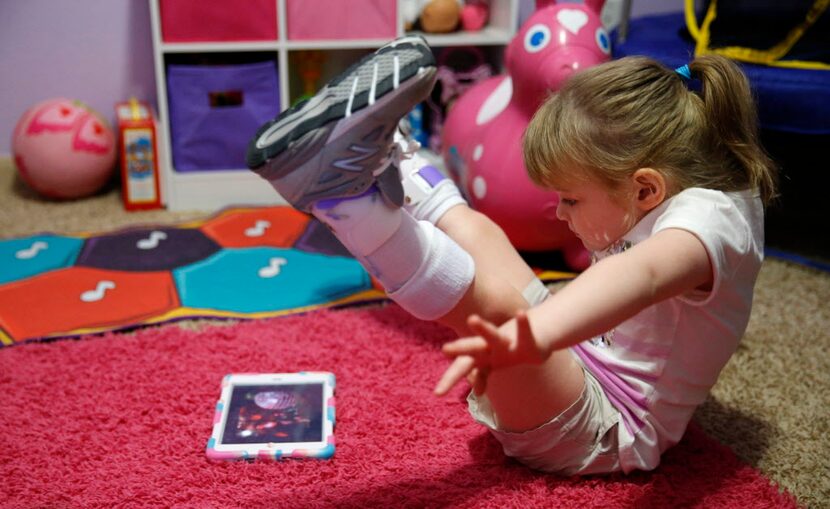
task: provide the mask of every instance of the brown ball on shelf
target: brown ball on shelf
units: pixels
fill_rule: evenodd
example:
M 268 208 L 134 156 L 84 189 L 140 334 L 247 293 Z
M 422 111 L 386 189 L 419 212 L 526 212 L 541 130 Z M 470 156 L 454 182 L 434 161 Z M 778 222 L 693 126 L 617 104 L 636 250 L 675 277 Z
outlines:
M 431 0 L 423 9 L 420 16 L 420 23 L 423 31 L 429 33 L 446 33 L 455 31 L 459 23 L 461 10 L 461 6 L 457 0 Z

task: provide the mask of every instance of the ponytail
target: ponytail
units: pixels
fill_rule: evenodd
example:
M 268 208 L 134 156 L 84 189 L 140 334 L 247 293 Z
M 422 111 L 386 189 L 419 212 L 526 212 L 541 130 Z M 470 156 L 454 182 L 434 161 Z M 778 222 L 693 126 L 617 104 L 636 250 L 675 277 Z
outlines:
M 757 191 L 765 204 L 776 196 L 776 167 L 760 146 L 755 107 L 747 80 L 736 64 L 719 55 L 704 55 L 696 58 L 689 66 L 692 80 L 699 79 L 701 86 L 690 89 L 686 74 L 681 74 L 647 57 L 628 57 L 595 66 L 576 74 L 536 112 L 525 133 L 523 150 L 528 174 L 538 185 L 556 187 L 583 174 L 599 178 L 612 186 L 624 181 L 639 168 L 649 167 L 659 170 L 668 180 L 671 195 L 692 186 L 729 192 L 752 189 Z
M 702 100 L 703 117 L 710 131 L 709 142 L 723 151 L 727 164 L 733 171 L 743 172 L 750 187 L 759 190 L 763 203 L 769 203 L 776 195 L 776 186 L 777 182 L 774 164 L 761 147 L 759 140 L 757 115 L 748 80 L 735 63 L 724 57 L 716 55 L 703 55 L 696 58 L 689 66 L 693 76 L 701 81 L 700 96 Z

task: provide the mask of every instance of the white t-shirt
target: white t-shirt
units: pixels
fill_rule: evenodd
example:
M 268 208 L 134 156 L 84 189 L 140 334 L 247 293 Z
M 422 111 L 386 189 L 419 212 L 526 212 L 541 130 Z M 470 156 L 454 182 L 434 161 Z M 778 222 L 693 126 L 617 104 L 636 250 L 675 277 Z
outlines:
M 602 336 L 579 344 L 572 349 L 602 385 L 608 397 L 621 414 L 617 429 L 620 447 L 620 463 L 625 473 L 636 469 L 651 470 L 659 464 L 661 453 L 680 440 L 696 407 L 704 401 L 722 369 L 735 351 L 749 321 L 755 281 L 763 259 L 763 206 L 757 194 L 749 191 L 729 193 L 691 187 L 677 194 L 652 211 L 621 239 L 603 252 L 595 253 L 597 260 L 618 253 L 662 230 L 673 228 L 687 230 L 699 238 L 708 252 L 714 275 L 713 287 L 710 292 L 695 291 L 669 299 L 649 307 Z

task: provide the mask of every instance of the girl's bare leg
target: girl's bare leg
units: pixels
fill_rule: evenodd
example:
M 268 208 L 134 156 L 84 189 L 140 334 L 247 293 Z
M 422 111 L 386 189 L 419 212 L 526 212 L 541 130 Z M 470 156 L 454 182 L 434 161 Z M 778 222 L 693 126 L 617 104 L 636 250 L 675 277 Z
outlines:
M 518 309 L 526 309 L 530 304 L 520 295 L 536 276 L 512 246 L 501 228 L 484 215 L 464 205 L 452 207 L 436 225 L 474 257 L 476 268 L 476 275 L 470 288 L 455 308 L 440 319 L 462 336 L 470 334 L 466 322 L 469 315 L 475 313 L 495 323 L 501 323 L 513 317 Z M 518 432 L 533 429 L 551 420 L 577 400 L 584 388 L 584 376 L 581 366 L 569 351 L 557 351 L 545 363 L 538 366 L 518 366 L 493 372 L 489 377 L 486 394 L 501 430 Z

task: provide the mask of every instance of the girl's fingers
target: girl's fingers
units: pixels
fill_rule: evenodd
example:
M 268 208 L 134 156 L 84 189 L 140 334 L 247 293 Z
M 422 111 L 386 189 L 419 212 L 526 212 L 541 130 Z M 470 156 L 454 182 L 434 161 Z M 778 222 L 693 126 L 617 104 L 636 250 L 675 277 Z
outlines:
M 488 344 L 486 340 L 480 337 L 470 337 L 466 338 L 463 338 L 447 343 L 442 346 L 442 352 L 446 355 L 450 356 L 469 355 L 473 355 L 485 352 L 488 348 Z
M 473 332 L 483 337 L 489 341 L 501 341 L 502 337 L 497 327 L 492 323 L 481 318 L 476 315 L 472 315 L 468 321 L 468 325 Z
M 474 368 L 475 360 L 469 356 L 459 356 L 453 361 L 448 369 L 444 373 L 435 388 L 434 393 L 439 396 L 447 394 L 452 387 L 468 374 Z
M 491 363 L 496 360 L 492 356 L 505 355 L 505 349 L 514 352 L 519 341 L 512 341 L 501 333 L 497 326 L 477 315 L 472 315 L 467 319 L 467 324 L 473 334 L 479 335 L 460 339 L 444 344 L 441 351 L 446 355 L 455 358 L 449 368 L 445 371 L 434 390 L 436 395 L 444 395 L 457 383 L 463 378 L 467 377 L 477 395 L 483 394 L 486 388 Z M 533 337 L 528 318 L 524 311 L 520 311 L 516 314 L 518 338 L 533 341 Z

